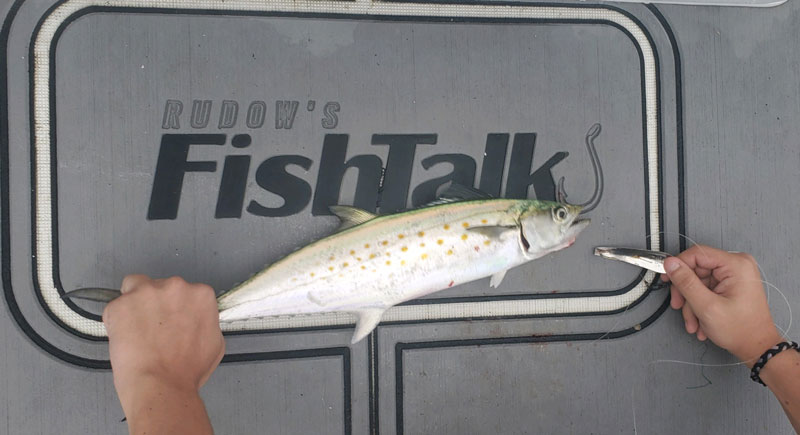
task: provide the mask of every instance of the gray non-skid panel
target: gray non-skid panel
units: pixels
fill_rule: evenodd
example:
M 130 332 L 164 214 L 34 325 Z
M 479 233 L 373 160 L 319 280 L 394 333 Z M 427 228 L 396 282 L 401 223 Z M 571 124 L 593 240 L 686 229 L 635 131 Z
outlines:
M 571 153 L 552 170 L 565 178 L 570 200 L 582 201 L 592 193 L 591 167 L 582 140 L 595 121 L 604 127 L 597 141 L 607 189 L 590 230 L 569 250 L 511 272 L 500 289 L 491 291 L 484 281 L 435 296 L 469 296 L 533 291 L 614 289 L 636 277 L 636 269 L 591 258 L 590 247 L 601 243 L 644 245 L 644 163 L 639 56 L 630 40 L 616 28 L 602 25 L 458 24 L 105 12 L 84 16 L 66 27 L 55 53 L 58 217 L 61 280 L 66 288 L 92 284 L 114 286 L 125 273 L 136 270 L 158 275 L 179 273 L 222 290 L 302 243 L 332 231 L 335 218 L 312 216 L 310 203 L 296 216 L 266 219 L 243 210 L 241 219 L 214 218 L 225 155 L 252 155 L 245 199 L 277 208 L 281 201 L 257 185 L 256 166 L 273 155 L 301 155 L 313 161 L 308 171 L 289 170 L 316 190 L 324 134 L 349 134 L 348 155 L 373 154 L 387 162 L 387 147 L 369 143 L 375 133 L 437 133 L 437 145 L 418 145 L 408 195 L 423 181 L 448 173 L 447 164 L 425 171 L 422 160 L 435 154 L 464 153 L 476 162 L 478 184 L 487 133 L 538 133 L 532 169 L 559 150 Z M 351 331 L 275 333 L 228 337 L 228 353 L 278 352 L 312 348 L 330 349 L 317 356 L 224 364 L 202 391 L 218 433 L 342 433 L 350 411 L 353 433 L 368 433 L 371 414 L 380 433 L 395 433 L 399 418 L 405 433 L 792 433 L 777 403 L 738 366 L 702 368 L 665 360 L 728 364 L 734 359 L 715 347 L 698 344 L 683 333 L 679 315 L 669 311 L 641 331 L 619 339 L 536 343 L 550 336 L 631 329 L 656 313 L 666 293 L 657 291 L 623 313 L 608 316 L 457 322 L 381 327 L 378 332 L 376 394 L 369 396 L 370 362 L 365 341 L 342 353 Z M 659 6 L 675 33 L 683 64 L 687 234 L 700 242 L 751 252 L 761 261 L 767 279 L 784 291 L 796 312 L 797 205 L 788 189 L 800 180 L 797 149 L 800 55 L 796 48 L 800 7 L 791 2 L 778 8 L 761 10 Z M 24 335 L 9 314 L 0 316 L 2 356 L 0 433 L 125 433 L 109 372 L 78 368 L 51 357 Z M 105 343 L 78 339 L 49 319 L 32 290 L 28 46 L 35 24 L 50 4 L 26 0 L 19 9 L 8 42 L 9 119 L 10 283 L 22 314 L 35 332 L 59 348 L 82 357 L 106 359 Z M 163 133 L 226 133 L 224 147 L 192 147 L 190 159 L 217 161 L 216 173 L 187 173 L 176 220 L 146 218 Z M 673 53 L 666 32 L 648 8 L 624 6 L 651 34 L 660 62 L 665 231 L 678 232 L 677 138 Z M 275 100 L 298 100 L 298 114 L 293 129 L 275 129 Z M 188 119 L 193 98 L 213 100 L 209 126 L 193 130 Z M 269 113 L 262 128 L 242 128 L 244 112 L 252 100 L 265 100 Z M 236 100 L 241 107 L 238 126 L 218 129 L 221 100 Z M 181 100 L 184 110 L 179 129 L 161 128 L 167 99 Z M 324 104 L 333 100 L 341 104 L 336 128 L 322 128 Z M 773 291 L 770 297 L 777 323 L 784 328 L 790 317 L 781 297 Z M 241 150 L 230 146 L 233 134 L 251 134 L 252 146 Z M 345 176 L 341 201 L 352 202 L 356 177 Z M 493 345 L 504 337 L 528 337 L 527 342 Z M 678 236 L 668 233 L 666 248 L 676 252 Z M 418 342 L 441 342 L 439 348 L 413 349 Z M 344 403 L 349 378 L 350 407 Z
M 113 287 L 129 270 L 144 270 L 157 275 L 176 273 L 210 284 L 221 291 L 301 245 L 334 230 L 338 219 L 315 216 L 310 212 L 318 193 L 322 146 L 326 134 L 348 134 L 347 155 L 377 155 L 386 165 L 389 146 L 371 143 L 373 134 L 438 134 L 436 145 L 418 145 L 410 178 L 408 205 L 421 183 L 450 173 L 452 165 L 442 162 L 426 170 L 422 162 L 435 155 L 458 152 L 469 156 L 479 182 L 487 134 L 508 133 L 508 168 L 515 133 L 536 133 L 532 171 L 559 151 L 571 154 L 554 168 L 554 177 L 564 176 L 571 200 L 584 201 L 591 195 L 594 181 L 583 137 L 595 122 L 604 125 L 597 142 L 602 156 L 638 171 L 606 171 L 605 183 L 608 194 L 596 214 L 620 216 L 626 222 L 601 223 L 580 242 L 588 246 L 610 239 L 642 243 L 645 233 L 639 54 L 624 33 L 611 26 L 507 26 L 428 24 L 256 18 L 194 17 L 159 15 L 92 14 L 72 23 L 61 37 L 56 55 L 56 102 L 58 106 L 59 250 L 75 253 L 60 260 L 64 288 L 101 284 Z M 216 173 L 186 173 L 176 219 L 147 219 L 162 135 L 166 133 L 227 134 L 225 145 L 190 147 L 189 160 L 216 162 Z M 276 209 L 282 198 L 259 187 L 255 173 L 262 162 L 277 155 L 295 155 L 310 160 L 308 171 L 296 165 L 287 168 L 312 189 L 302 211 L 271 218 L 252 214 L 255 203 Z M 506 292 L 592 289 L 584 275 L 562 273 L 558 268 L 573 267 L 575 259 L 588 260 L 585 248 L 559 253 L 559 259 L 532 263 L 524 272 L 533 282 L 514 270 L 502 288 Z M 252 156 L 241 218 L 215 219 L 225 156 Z M 275 129 L 275 100 L 298 100 L 299 109 L 291 129 Z M 253 101 L 269 101 L 265 125 L 254 130 L 245 127 L 245 112 Z M 190 128 L 192 99 L 211 100 L 210 120 L 205 128 Z M 238 102 L 241 113 L 234 128 L 217 128 L 223 100 Z M 183 102 L 179 128 L 161 128 L 167 99 Z M 323 129 L 324 105 L 332 101 L 341 104 L 336 128 Z M 624 287 L 636 274 L 620 268 L 601 288 Z M 494 293 L 483 282 L 448 292 L 451 296 Z M 349 173 L 342 188 L 341 203 L 352 204 L 356 178 Z M 230 145 L 234 134 L 250 134 L 253 144 L 241 150 Z M 600 259 L 586 263 L 588 273 L 603 273 L 609 265 Z M 615 206 L 638 207 L 628 216 L 612 212 Z M 142 44 L 154 33 L 171 44 Z M 320 106 L 309 113 L 308 99 Z M 503 43 L 505 52 L 491 50 Z M 77 106 L 93 110 L 68 110 Z M 98 40 L 98 33 L 112 38 Z

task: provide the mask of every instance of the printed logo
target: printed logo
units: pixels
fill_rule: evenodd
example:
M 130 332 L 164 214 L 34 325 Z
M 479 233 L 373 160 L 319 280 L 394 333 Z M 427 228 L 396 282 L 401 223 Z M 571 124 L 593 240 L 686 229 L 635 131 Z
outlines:
M 222 172 L 214 214 L 216 218 L 241 218 L 243 213 L 266 217 L 284 217 L 300 213 L 310 202 L 312 215 L 330 215 L 329 206 L 338 204 L 345 172 L 353 167 L 358 173 L 353 206 L 374 212 L 390 213 L 406 209 L 410 193 L 412 206 L 420 206 L 435 199 L 438 188 L 450 182 L 471 186 L 475 183 L 477 163 L 475 157 L 459 153 L 434 154 L 421 161 L 422 169 L 427 170 L 437 165 L 448 164 L 453 168 L 449 174 L 410 186 L 416 150 L 420 147 L 437 145 L 447 135 L 436 133 L 390 134 L 376 133 L 369 138 L 351 138 L 347 133 L 330 133 L 323 136 L 317 167 L 318 175 L 314 189 L 307 180 L 290 173 L 287 169 L 294 165 L 308 171 L 314 166 L 313 156 L 294 154 L 272 156 L 260 162 L 253 162 L 250 155 L 226 155 L 226 150 L 255 148 L 251 134 L 164 133 L 161 138 L 147 217 L 151 220 L 177 219 L 186 172 Z M 556 152 L 534 166 L 538 135 L 534 132 L 487 133 L 478 188 L 498 198 L 505 180 L 506 198 L 528 198 L 530 186 L 538 200 L 564 200 L 563 179 L 559 191 L 551 169 L 568 157 L 568 151 Z M 167 100 L 162 125 L 163 130 L 199 129 L 208 128 L 214 106 L 212 100 L 193 100 L 188 118 L 184 120 L 182 100 Z M 219 104 L 217 128 L 221 131 L 236 128 L 240 122 L 249 129 L 266 129 L 267 105 L 264 101 L 254 101 L 248 104 L 244 121 L 239 119 L 239 102 L 225 99 Z M 300 101 L 280 101 L 274 104 L 274 129 L 293 129 Z M 258 187 L 281 197 L 284 203 L 278 207 L 266 206 L 255 200 L 245 201 L 251 166 Z M 600 124 L 595 124 L 587 134 L 587 148 L 597 176 L 595 194 L 587 208 L 596 206 L 601 197 L 602 173 L 593 143 L 600 131 Z M 372 146 L 389 148 L 386 161 L 373 154 L 361 154 L 346 158 L 351 140 L 365 140 Z M 342 107 L 340 102 L 326 102 L 319 121 L 323 129 L 336 129 Z M 188 160 L 191 147 L 210 147 L 220 149 L 219 160 Z M 314 112 L 317 103 L 310 99 L 305 106 L 308 112 Z M 510 150 L 510 164 L 506 174 L 505 163 Z

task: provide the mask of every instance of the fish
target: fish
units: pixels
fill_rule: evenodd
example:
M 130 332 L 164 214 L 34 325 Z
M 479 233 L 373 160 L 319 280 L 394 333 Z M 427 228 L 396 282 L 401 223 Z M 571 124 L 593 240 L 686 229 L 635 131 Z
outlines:
M 594 251 L 594 255 L 609 259 L 620 261 L 662 274 L 666 273 L 664 266 L 664 261 L 672 255 L 665 252 L 633 248 L 613 247 L 596 247 Z
M 589 225 L 590 219 L 580 218 L 582 206 L 544 200 L 492 198 L 474 189 L 452 184 L 439 199 L 423 207 L 392 214 L 380 215 L 351 206 L 331 206 L 331 211 L 342 220 L 338 232 L 314 242 L 284 257 L 218 297 L 220 322 L 231 322 L 275 315 L 347 312 L 356 315 L 357 321 L 351 343 L 355 344 L 369 334 L 378 324 L 384 312 L 392 306 L 455 286 L 490 277 L 490 287 L 498 288 L 508 270 L 573 245 L 579 233 Z
M 381 215 L 350 206 L 331 206 L 331 211 L 342 220 L 338 231 L 290 254 L 217 297 L 220 322 L 235 322 L 261 317 L 347 311 L 358 316 L 351 344 L 359 342 L 376 327 L 385 311 L 395 305 L 449 288 L 490 277 L 490 288 L 498 288 L 508 270 L 571 246 L 591 221 L 581 216 L 583 206 L 543 200 L 494 198 L 473 188 L 452 184 L 438 199 L 422 207 L 398 213 Z M 108 302 L 121 295 L 118 289 L 84 288 L 65 293 L 62 297 Z

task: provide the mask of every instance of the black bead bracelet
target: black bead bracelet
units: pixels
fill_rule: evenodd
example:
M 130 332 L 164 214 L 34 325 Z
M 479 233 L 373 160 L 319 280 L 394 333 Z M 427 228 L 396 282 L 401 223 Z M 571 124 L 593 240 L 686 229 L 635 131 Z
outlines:
M 793 349 L 796 351 L 800 352 L 800 349 L 797 342 L 781 342 L 765 352 L 761 356 L 751 369 L 751 379 L 765 386 L 767 385 L 761 380 L 759 374 L 760 372 L 769 360 L 779 353 L 787 349 Z

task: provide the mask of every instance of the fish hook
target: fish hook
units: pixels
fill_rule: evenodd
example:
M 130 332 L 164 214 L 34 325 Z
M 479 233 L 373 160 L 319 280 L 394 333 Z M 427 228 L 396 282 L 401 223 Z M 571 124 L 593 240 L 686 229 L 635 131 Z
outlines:
M 592 196 L 587 202 L 580 204 L 574 204 L 582 207 L 581 214 L 586 213 L 597 207 L 602 197 L 604 186 L 604 182 L 602 169 L 596 149 L 594 141 L 599 135 L 602 128 L 599 123 L 595 123 L 588 130 L 585 138 L 585 142 L 587 150 L 590 156 L 593 168 L 595 180 L 595 188 Z M 565 178 L 561 177 L 558 182 L 557 191 L 557 200 L 562 203 L 568 204 L 566 200 L 567 194 L 564 189 L 564 182 Z

